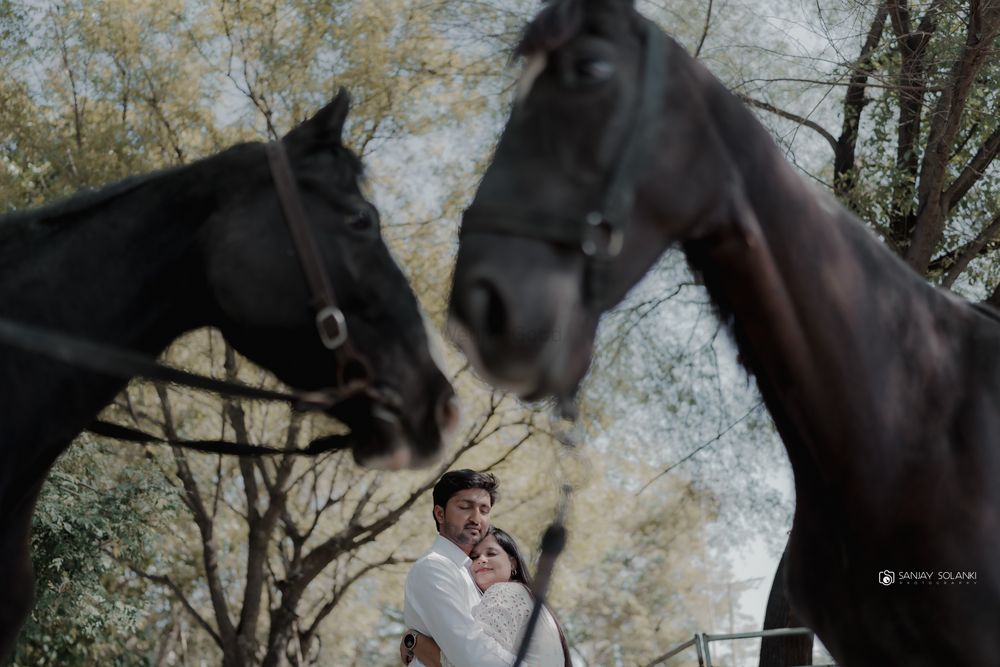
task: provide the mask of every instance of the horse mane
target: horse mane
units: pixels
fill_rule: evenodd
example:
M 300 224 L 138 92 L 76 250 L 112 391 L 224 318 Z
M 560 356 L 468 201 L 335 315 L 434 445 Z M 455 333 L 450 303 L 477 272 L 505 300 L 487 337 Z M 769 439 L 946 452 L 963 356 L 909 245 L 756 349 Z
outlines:
M 96 188 L 88 188 L 40 207 L 13 211 L 0 217 L 0 231 L 11 229 L 9 225 L 45 222 L 54 222 L 108 202 L 137 188 L 159 177 L 173 173 L 184 168 L 182 165 L 122 179 L 111 184 Z
M 170 176 L 193 166 L 195 163 L 169 167 L 138 175 L 128 177 L 110 184 L 94 188 L 87 188 L 49 204 L 36 208 L 16 209 L 0 216 L 0 242 L 14 235 L 26 225 L 38 223 L 53 223 L 105 204 L 155 180 Z M 334 148 L 340 170 L 347 176 L 363 179 L 365 175 L 362 160 L 346 147 L 339 146 Z M 208 159 L 217 159 L 223 156 L 240 159 L 250 151 L 257 149 L 262 145 L 258 142 L 246 142 L 232 147 Z
M 201 161 L 187 164 L 172 166 L 137 175 L 127 177 L 109 184 L 97 187 L 83 189 L 75 193 L 39 207 L 17 209 L 0 216 L 0 243 L 25 232 L 31 225 L 62 223 L 71 222 L 74 216 L 108 204 L 120 197 L 128 194 L 141 187 L 161 179 L 167 178 L 189 169 Z M 223 155 L 239 158 L 244 156 L 258 143 L 248 142 L 242 144 L 238 144 L 218 154 L 205 159 L 215 159 Z

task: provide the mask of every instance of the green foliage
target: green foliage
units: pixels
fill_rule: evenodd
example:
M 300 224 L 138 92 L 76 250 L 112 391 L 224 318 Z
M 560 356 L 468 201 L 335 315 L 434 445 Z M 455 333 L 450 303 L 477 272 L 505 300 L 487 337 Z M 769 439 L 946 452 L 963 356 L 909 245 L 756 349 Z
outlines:
M 24 51 L 27 45 L 26 8 L 15 0 L 0 0 L 0 50 L 9 56 L 4 63 L 6 69 L 10 67 Z
M 34 515 L 32 545 L 36 577 L 36 604 L 18 642 L 14 664 L 20 667 L 90 665 L 149 665 L 147 653 L 151 644 L 144 618 L 149 601 L 144 585 L 123 574 L 119 562 L 141 563 L 150 559 L 156 530 L 164 530 L 176 515 L 176 497 L 166 485 L 142 467 L 120 469 L 116 457 L 103 452 L 98 445 L 83 438 L 62 457 L 46 481 Z

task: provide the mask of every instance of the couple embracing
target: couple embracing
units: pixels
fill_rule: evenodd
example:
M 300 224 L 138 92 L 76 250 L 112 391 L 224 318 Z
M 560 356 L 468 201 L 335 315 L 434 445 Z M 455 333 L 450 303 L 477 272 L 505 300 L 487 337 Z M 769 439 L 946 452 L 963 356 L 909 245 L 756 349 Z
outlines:
M 411 667 L 512 667 L 534 603 L 530 588 L 530 577 L 517 545 L 507 533 L 491 525 L 490 515 L 497 498 L 498 481 L 494 475 L 470 470 L 456 470 L 444 474 L 433 489 L 433 513 L 438 535 L 431 549 L 416 562 L 407 576 L 405 587 L 404 620 L 409 629 L 400 646 L 401 660 Z M 564 636 L 551 612 L 543 608 L 524 662 L 525 667 L 572 667 Z

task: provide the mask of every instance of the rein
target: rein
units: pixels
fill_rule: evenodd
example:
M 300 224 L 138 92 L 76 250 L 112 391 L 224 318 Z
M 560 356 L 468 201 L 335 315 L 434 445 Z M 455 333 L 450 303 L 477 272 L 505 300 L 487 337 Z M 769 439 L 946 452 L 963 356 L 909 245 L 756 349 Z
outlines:
M 284 146 L 279 139 L 265 145 L 269 165 L 286 223 L 289 229 L 312 296 L 319 336 L 324 347 L 338 355 L 338 383 L 335 388 L 312 392 L 272 390 L 197 374 L 165 365 L 147 355 L 101 343 L 51 329 L 19 322 L 0 317 L 0 343 L 96 373 L 129 379 L 136 377 L 194 388 L 232 397 L 291 403 L 296 410 L 328 410 L 339 403 L 362 396 L 378 401 L 383 398 L 370 382 L 372 376 L 370 363 L 350 345 L 345 317 L 339 307 L 295 182 Z M 267 456 L 285 454 L 312 456 L 349 446 L 348 436 L 337 435 L 318 438 L 302 449 L 284 449 L 224 441 L 171 439 L 153 435 L 140 430 L 95 419 L 85 430 L 107 437 L 144 444 L 163 443 L 205 452 L 243 456 Z
M 607 270 L 622 250 L 639 180 L 648 160 L 651 142 L 642 132 L 656 123 L 661 113 L 665 86 L 666 41 L 660 30 L 650 20 L 642 19 L 645 27 L 646 45 L 636 102 L 626 113 L 628 118 L 619 141 L 620 147 L 600 199 L 599 207 L 583 212 L 572 213 L 513 205 L 486 205 L 473 203 L 464 213 L 460 236 L 475 234 L 496 234 L 536 239 L 578 248 L 586 257 L 585 294 L 592 304 L 600 307 L 613 305 L 613 287 Z
M 555 562 L 565 547 L 567 535 L 565 520 L 573 487 L 567 484 L 562 486 L 560 504 L 555 518 L 543 534 L 538 567 L 532 588 L 534 603 L 513 666 L 520 667 L 524 663 L 535 629 L 543 608 Z

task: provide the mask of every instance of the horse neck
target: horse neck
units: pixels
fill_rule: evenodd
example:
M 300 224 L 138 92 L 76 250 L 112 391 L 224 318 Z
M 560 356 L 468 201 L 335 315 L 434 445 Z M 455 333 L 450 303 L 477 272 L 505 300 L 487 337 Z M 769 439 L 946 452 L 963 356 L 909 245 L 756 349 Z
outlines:
M 947 334 L 956 326 L 958 304 L 929 286 L 882 245 L 828 195 L 806 184 L 791 168 L 768 135 L 746 108 L 716 82 L 717 90 L 710 92 L 714 127 L 727 151 L 733 177 L 722 196 L 727 199 L 722 223 L 704 238 L 684 244 L 692 265 L 703 274 L 710 295 L 724 316 L 730 317 L 741 358 L 755 377 L 788 451 L 799 488 L 804 481 L 828 490 L 860 477 L 864 487 L 873 491 L 892 475 L 893 453 L 917 437 L 912 412 L 923 398 L 914 385 L 948 376 L 952 351 L 944 349 L 960 336 Z M 940 355 L 928 355 L 921 345 L 939 346 Z M 917 358 L 930 361 L 918 372 L 911 370 Z
M 210 173 L 216 167 L 211 160 L 148 177 L 129 187 L 111 186 L 109 197 L 85 195 L 81 206 L 76 200 L 8 221 L 0 271 L 0 303 L 7 318 L 154 355 L 182 332 L 202 324 L 207 292 L 197 244 L 199 230 L 218 203 Z M 0 375 L 6 387 L 17 387 L 0 405 L 0 461 L 20 460 L 31 469 L 45 468 L 63 448 L 126 383 L 123 379 L 89 373 L 11 348 L 0 348 Z

